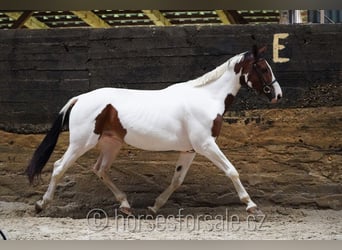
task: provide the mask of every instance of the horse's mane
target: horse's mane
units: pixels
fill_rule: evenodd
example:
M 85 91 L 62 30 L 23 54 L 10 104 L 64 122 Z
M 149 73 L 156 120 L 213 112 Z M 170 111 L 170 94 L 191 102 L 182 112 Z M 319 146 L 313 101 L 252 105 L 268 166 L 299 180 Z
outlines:
M 189 84 L 195 87 L 199 87 L 210 84 L 212 82 L 213 82 L 221 77 L 225 71 L 226 71 L 233 65 L 234 67 L 236 63 L 240 62 L 245 53 L 241 53 L 229 59 L 229 60 L 217 67 L 213 70 L 195 79 L 187 81 L 186 84 Z

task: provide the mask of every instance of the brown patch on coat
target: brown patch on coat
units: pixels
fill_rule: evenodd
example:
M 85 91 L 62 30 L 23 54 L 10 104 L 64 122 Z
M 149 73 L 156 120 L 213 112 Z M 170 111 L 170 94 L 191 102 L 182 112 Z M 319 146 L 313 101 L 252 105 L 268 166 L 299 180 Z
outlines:
M 235 97 L 234 95 L 230 94 L 229 93 L 225 99 L 225 108 L 224 113 L 227 111 L 234 101 Z
M 222 125 L 223 119 L 222 115 L 218 114 L 217 115 L 217 116 L 213 122 L 213 125 L 211 131 L 212 129 L 212 136 L 214 137 L 218 137 L 220 133 Z
M 213 125 L 211 130 L 212 132 L 212 136 L 214 137 L 218 137 L 220 133 L 222 127 L 223 119 L 223 115 L 217 114 L 217 116 L 213 122 Z M 224 113 L 226 113 L 226 112 L 232 104 L 235 98 L 235 96 L 229 93 L 225 99 L 225 108 Z
M 242 69 L 242 74 L 246 74 L 250 72 L 252 68 L 252 63 L 254 60 L 254 59 L 253 55 L 249 52 L 247 52 L 241 60 L 240 62 L 235 64 L 234 69 L 235 74 L 239 74 Z
M 126 134 L 127 134 L 127 130 L 123 127 L 119 119 L 118 115 L 118 111 L 110 104 L 108 104 L 96 118 L 94 133 L 100 135 L 101 138 L 104 134 L 106 136 L 118 138 L 118 139 L 123 140 Z

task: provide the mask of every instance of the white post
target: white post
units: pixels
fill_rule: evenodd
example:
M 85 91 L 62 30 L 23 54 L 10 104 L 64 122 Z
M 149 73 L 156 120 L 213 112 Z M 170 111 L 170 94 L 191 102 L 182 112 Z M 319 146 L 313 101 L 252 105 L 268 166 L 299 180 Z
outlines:
M 299 10 L 294 10 L 293 17 L 293 23 L 302 23 L 301 11 Z
M 320 10 L 320 23 L 323 24 L 325 23 L 325 11 L 324 10 Z

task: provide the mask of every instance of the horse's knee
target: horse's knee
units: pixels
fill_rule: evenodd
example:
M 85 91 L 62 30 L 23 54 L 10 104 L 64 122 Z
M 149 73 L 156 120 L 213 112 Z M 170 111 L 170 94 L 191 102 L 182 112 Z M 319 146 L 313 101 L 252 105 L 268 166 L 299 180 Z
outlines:
M 63 170 L 61 167 L 57 167 L 55 168 L 54 168 L 51 178 L 55 180 L 59 180 L 62 176 L 64 171 Z
M 235 169 L 228 169 L 226 172 L 227 176 L 231 179 L 239 179 L 239 175 L 238 171 L 234 168 Z
M 62 160 L 62 158 L 54 162 L 54 169 L 59 167 Z

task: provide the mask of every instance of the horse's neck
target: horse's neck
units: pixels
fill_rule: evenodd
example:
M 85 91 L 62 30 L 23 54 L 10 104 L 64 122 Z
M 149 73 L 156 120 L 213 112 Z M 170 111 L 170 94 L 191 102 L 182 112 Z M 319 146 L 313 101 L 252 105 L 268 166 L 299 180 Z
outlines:
M 239 82 L 239 74 L 235 74 L 234 70 L 229 67 L 227 71 L 226 71 L 216 80 L 206 85 L 202 86 L 202 88 L 204 88 L 211 93 L 211 95 L 215 96 L 215 98 L 224 100 L 229 94 L 236 96 L 241 86 Z
M 243 57 L 244 53 L 234 56 L 214 70 L 208 73 L 197 79 L 189 82 L 194 82 L 194 86 L 199 86 L 204 88 L 217 98 L 221 98 L 225 99 L 229 94 L 236 96 L 241 86 L 240 83 L 240 73 L 236 74 L 235 69 L 235 65 L 240 62 Z

